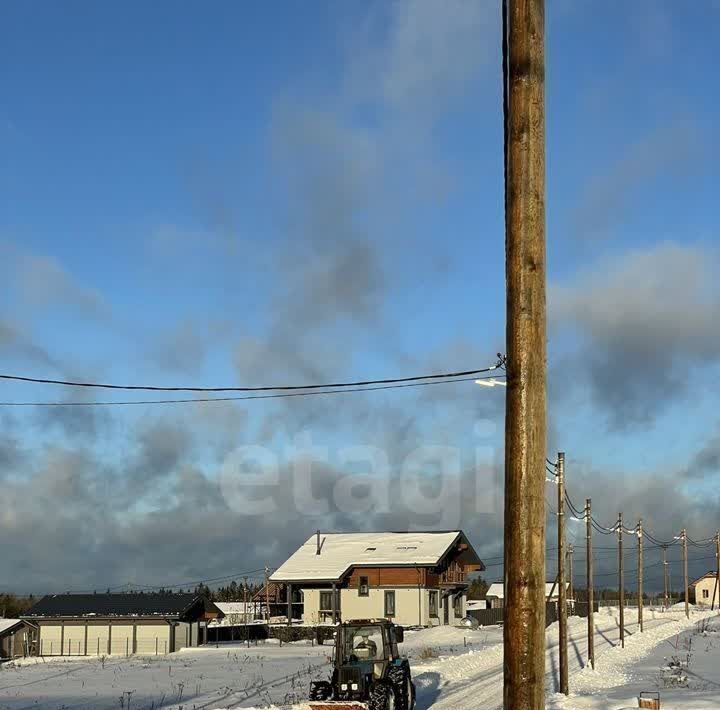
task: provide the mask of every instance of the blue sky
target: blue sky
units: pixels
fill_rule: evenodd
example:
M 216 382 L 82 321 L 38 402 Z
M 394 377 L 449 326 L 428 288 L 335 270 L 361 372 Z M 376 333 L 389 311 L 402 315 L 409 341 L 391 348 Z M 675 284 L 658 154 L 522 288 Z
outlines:
M 0 370 L 30 375 L 166 384 L 273 384 L 482 367 L 503 347 L 504 315 L 499 12 L 494 3 L 416 1 L 388 3 L 16 3 L 6 6 L 0 36 L 3 53 L 0 100 L 0 241 L 4 298 L 0 312 Z M 612 516 L 622 489 L 626 517 L 647 516 L 666 537 L 682 519 L 703 538 L 717 527 L 718 418 L 714 406 L 720 350 L 717 274 L 718 97 L 714 87 L 720 7 L 709 0 L 682 7 L 673 2 L 594 3 L 559 0 L 547 8 L 547 213 L 549 306 L 550 449 L 565 448 L 577 472 L 576 500 L 593 494 Z M 395 465 L 413 444 L 457 445 L 466 461 L 473 456 L 472 422 L 490 419 L 501 441 L 502 392 L 460 384 L 420 392 L 398 391 L 323 401 L 93 410 L 3 409 L 4 488 L 23 514 L 0 519 L 3 538 L 28 541 L 14 551 L 29 569 L 16 583 L 41 590 L 62 574 L 85 585 L 147 580 L 158 583 L 180 564 L 190 580 L 246 567 L 228 552 L 208 566 L 201 549 L 253 530 L 229 515 L 222 531 L 207 524 L 223 497 L 217 485 L 219 465 L 236 444 L 259 443 L 280 452 L 302 430 L 333 450 L 355 442 L 382 446 Z M 251 542 L 247 563 L 278 562 L 307 528 L 415 524 L 410 510 L 388 519 L 294 516 L 272 545 Z M 460 519 L 486 555 L 498 554 L 500 518 L 465 515 Z M 2 400 L 33 401 L 79 396 L 49 388 L 5 384 Z M 51 532 L 30 534 L 59 503 L 64 513 L 56 535 L 75 551 L 50 555 Z M 172 516 L 186 516 L 198 553 L 189 562 Z M 143 539 L 157 539 L 157 559 L 137 551 Z M 116 506 L 97 502 L 102 491 L 122 491 Z M 78 523 L 80 505 L 94 505 L 99 516 Z M 120 560 L 113 569 L 101 561 L 109 554 Z

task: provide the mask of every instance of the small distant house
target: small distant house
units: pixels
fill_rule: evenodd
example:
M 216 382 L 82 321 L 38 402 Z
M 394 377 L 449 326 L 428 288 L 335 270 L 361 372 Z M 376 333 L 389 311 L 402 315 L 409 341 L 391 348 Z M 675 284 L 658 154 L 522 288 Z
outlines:
M 250 602 L 246 603 L 242 602 L 214 602 L 214 605 L 219 609 L 220 613 L 214 623 L 221 625 L 237 625 L 249 622 L 254 619 L 254 605 Z
M 700 606 L 710 606 L 714 603 L 716 606 L 720 603 L 720 599 L 717 588 L 717 571 L 711 571 L 692 582 L 689 586 L 689 599 L 690 603 Z
M 270 577 L 271 582 L 286 584 L 290 598 L 294 599 L 295 590 L 300 589 L 302 594 L 302 619 L 305 623 L 316 624 L 368 618 L 386 618 L 403 625 L 428 626 L 450 624 L 465 616 L 465 602 L 470 572 L 485 570 L 484 566 L 463 531 L 432 532 L 332 533 L 313 535 L 285 562 Z
M 504 582 L 495 582 L 490 585 L 486 594 L 487 604 L 488 608 L 504 608 Z M 553 602 L 557 603 L 559 596 L 558 584 L 551 582 L 546 582 L 545 589 L 545 597 L 547 602 Z M 566 591 L 569 587 L 569 583 L 566 583 Z
M 32 641 L 33 635 L 36 630 L 34 626 L 23 620 L 19 619 L 14 619 L 0 618 L 0 659 L 11 659 L 30 655 Z
M 130 593 L 124 594 L 65 594 L 45 596 L 26 612 L 21 618 L 38 628 L 34 651 L 36 655 L 45 656 L 51 655 L 164 654 L 205 643 L 207 630 L 207 620 L 220 614 L 216 606 L 202 597 L 191 593 Z

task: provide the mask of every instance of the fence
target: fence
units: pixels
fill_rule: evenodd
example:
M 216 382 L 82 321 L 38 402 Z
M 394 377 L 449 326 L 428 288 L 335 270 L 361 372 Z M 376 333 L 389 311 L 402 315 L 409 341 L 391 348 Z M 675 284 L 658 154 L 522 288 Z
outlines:
M 476 619 L 481 626 L 485 626 L 502 624 L 504 620 L 504 608 L 494 608 L 490 609 L 484 609 L 468 610 L 467 615 Z M 568 602 L 567 607 L 569 616 L 587 617 L 589 606 L 588 602 Z M 546 627 L 558 620 L 558 607 L 556 602 L 546 602 L 546 608 L 545 619 Z M 595 612 L 598 612 L 598 601 L 593 604 Z
M 68 640 L 61 645 L 59 641 L 41 639 L 39 645 L 39 656 L 88 656 L 121 655 L 129 656 L 135 653 L 145 655 L 166 655 L 168 651 L 168 640 L 157 637 L 137 639 L 133 650 L 132 639 L 125 637 L 111 644 L 110 655 L 106 638 L 97 638 L 93 641 L 89 641 L 86 648 L 85 641 L 73 640 Z

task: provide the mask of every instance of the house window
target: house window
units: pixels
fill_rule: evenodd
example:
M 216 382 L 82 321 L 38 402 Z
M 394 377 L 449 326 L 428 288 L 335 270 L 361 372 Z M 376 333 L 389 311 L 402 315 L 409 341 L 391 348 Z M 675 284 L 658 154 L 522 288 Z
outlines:
M 456 594 L 453 599 L 453 611 L 455 618 L 461 618 L 463 613 L 462 606 L 463 606 L 462 601 L 463 601 L 462 594 Z
M 395 591 L 385 591 L 384 596 L 384 602 L 385 616 L 395 617 Z
M 429 591 L 429 616 L 432 618 L 438 618 L 439 591 Z
M 709 590 L 703 588 L 702 593 L 703 598 L 709 598 Z
M 366 576 L 359 576 L 358 596 L 369 596 L 369 578 Z

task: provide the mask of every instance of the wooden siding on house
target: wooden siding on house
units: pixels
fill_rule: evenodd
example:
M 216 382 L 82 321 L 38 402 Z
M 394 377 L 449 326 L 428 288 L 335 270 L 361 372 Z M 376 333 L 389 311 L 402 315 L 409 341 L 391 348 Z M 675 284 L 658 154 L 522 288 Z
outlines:
M 404 567 L 378 567 L 374 568 L 354 567 L 348 578 L 347 585 L 351 588 L 359 588 L 360 577 L 367 577 L 370 587 L 391 586 L 389 587 L 404 586 L 425 586 L 427 573 L 424 568 Z

